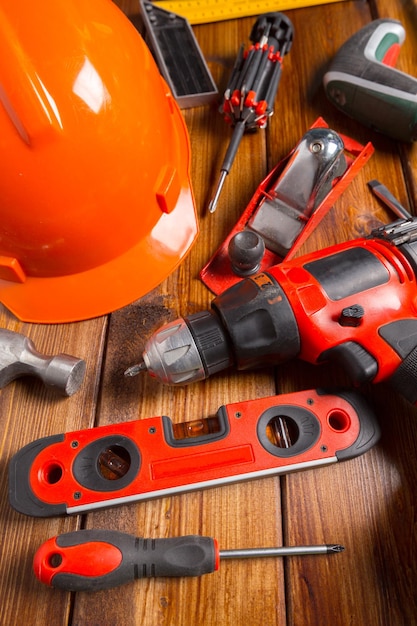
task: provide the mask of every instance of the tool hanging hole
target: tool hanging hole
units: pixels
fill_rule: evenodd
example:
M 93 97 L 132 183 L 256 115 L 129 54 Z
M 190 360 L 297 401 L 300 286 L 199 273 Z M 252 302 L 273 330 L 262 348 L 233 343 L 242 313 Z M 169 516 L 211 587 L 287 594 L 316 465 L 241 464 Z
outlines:
M 107 480 L 118 480 L 126 475 L 130 468 L 131 464 L 131 458 L 129 452 L 122 446 L 118 445 L 114 445 L 106 448 L 98 455 L 98 468 L 101 476 Z
M 42 479 L 49 485 L 53 485 L 59 482 L 63 475 L 63 470 L 62 466 L 55 462 L 49 463 L 43 468 L 42 473 Z
M 278 415 L 269 420 L 266 427 L 266 434 L 270 442 L 275 446 L 279 448 L 286 449 L 291 447 L 299 440 L 299 429 L 295 421 L 290 417 L 283 415 Z
M 59 567 L 62 563 L 63 559 L 61 554 L 57 553 L 52 553 L 48 558 L 48 564 L 51 568 L 55 569 Z
M 341 433 L 346 432 L 350 428 L 351 422 L 348 414 L 340 410 L 332 410 L 328 415 L 327 420 L 329 425 L 332 430 Z

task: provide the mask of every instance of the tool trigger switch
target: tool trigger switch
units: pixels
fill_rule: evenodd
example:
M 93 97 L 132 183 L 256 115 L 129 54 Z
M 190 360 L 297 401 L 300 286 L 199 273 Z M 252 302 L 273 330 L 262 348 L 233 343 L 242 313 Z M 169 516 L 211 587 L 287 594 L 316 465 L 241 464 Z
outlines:
M 348 341 L 323 352 L 318 359 L 319 362 L 334 361 L 338 363 L 345 368 L 353 380 L 359 383 L 370 381 L 375 377 L 378 371 L 378 364 L 375 358 L 359 344 L 352 341 Z

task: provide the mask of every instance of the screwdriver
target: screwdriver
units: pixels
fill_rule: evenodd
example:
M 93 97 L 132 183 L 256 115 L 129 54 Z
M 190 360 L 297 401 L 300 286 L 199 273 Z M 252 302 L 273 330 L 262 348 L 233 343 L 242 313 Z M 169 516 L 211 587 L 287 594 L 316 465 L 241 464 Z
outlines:
M 281 75 L 283 57 L 290 51 L 293 38 L 293 27 L 291 22 L 284 14 L 277 12 L 262 14 L 254 24 L 250 36 L 251 45 L 246 52 L 244 43 L 240 49 L 225 91 L 221 110 L 224 114 L 225 120 L 235 128 L 221 168 L 220 176 L 214 196 L 209 205 L 209 210 L 212 214 L 216 209 L 221 191 L 226 178 L 230 171 L 240 143 L 245 132 L 266 127 L 268 119 L 273 113 L 273 107 L 277 92 Z
M 340 544 L 228 550 L 219 551 L 217 541 L 210 537 L 191 535 L 174 538 L 150 539 L 136 537 L 122 532 L 97 529 L 76 531 L 56 536 L 47 541 L 39 548 L 34 557 L 33 568 L 38 579 L 47 585 L 69 591 L 95 591 L 112 588 L 140 578 L 198 576 L 218 570 L 221 559 L 268 557 L 340 553 L 345 549 Z
M 376 197 L 377 197 L 397 215 L 401 219 L 412 219 L 412 216 L 405 207 L 403 207 L 397 199 L 387 188 L 387 187 L 377 180 L 373 179 L 374 180 L 368 181 L 368 186 Z

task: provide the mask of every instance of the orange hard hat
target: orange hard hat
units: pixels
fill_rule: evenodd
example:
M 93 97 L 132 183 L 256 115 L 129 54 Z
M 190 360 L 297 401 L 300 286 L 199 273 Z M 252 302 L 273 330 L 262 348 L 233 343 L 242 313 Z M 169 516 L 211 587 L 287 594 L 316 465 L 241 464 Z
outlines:
M 109 0 L 56 0 L 49 2 L 2 0 L 0 11 L 0 153 L 2 168 L 0 179 L 0 301 L 20 319 L 32 322 L 67 322 L 95 317 L 115 310 L 139 298 L 159 284 L 178 266 L 198 235 L 198 224 L 189 176 L 190 148 L 187 130 L 180 111 L 142 38 L 124 14 Z

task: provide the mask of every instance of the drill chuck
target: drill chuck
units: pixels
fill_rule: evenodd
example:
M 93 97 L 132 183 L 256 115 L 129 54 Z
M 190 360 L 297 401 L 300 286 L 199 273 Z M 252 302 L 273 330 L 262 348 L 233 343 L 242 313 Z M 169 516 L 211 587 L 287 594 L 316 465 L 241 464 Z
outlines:
M 133 375 L 146 368 L 150 374 L 160 382 L 171 385 L 181 385 L 205 379 L 215 373 L 233 366 L 240 370 L 266 366 L 284 362 L 296 356 L 300 349 L 300 337 L 295 317 L 289 302 L 281 286 L 269 275 L 265 273 L 244 279 L 215 298 L 212 303 L 212 309 L 196 313 L 176 320 L 162 327 L 148 340 L 143 353 L 143 363 L 126 370 L 125 375 Z
M 232 365 L 233 361 L 225 332 L 217 316 L 211 311 L 204 311 L 184 318 L 180 318 L 165 325 L 150 338 L 146 344 L 143 354 L 143 362 L 150 375 L 160 382 L 171 385 L 181 385 L 202 380 L 214 373 Z M 139 370 L 144 368 L 139 364 Z

